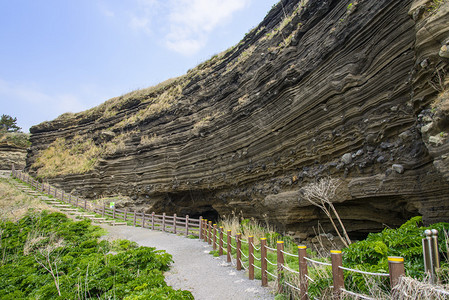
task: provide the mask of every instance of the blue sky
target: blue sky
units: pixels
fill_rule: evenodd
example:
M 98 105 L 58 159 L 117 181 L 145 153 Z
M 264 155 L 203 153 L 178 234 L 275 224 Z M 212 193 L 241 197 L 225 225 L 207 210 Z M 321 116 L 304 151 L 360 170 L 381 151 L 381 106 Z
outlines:
M 33 125 L 52 119 L 65 112 L 79 112 L 100 104 L 110 98 L 124 94 L 136 89 L 152 86 L 169 78 L 181 75 L 191 68 L 239 42 L 246 32 L 260 23 L 270 9 L 279 0 L 0 0 L 0 113 L 17 117 L 19 125 L 25 133 Z

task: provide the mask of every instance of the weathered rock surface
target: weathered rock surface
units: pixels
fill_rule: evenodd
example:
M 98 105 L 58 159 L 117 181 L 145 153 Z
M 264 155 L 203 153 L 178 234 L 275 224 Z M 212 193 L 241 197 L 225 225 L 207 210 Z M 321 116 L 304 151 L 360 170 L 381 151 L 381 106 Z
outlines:
M 236 47 L 202 64 L 182 78 L 155 92 L 106 105 L 97 109 L 37 125 L 31 129 L 32 146 L 27 165 L 32 173 L 39 169 L 32 166 L 39 154 L 58 138 L 64 138 L 68 141 L 76 136 L 91 138 L 99 145 L 125 132 L 124 144 L 114 152 L 103 156 L 92 171 L 84 174 L 73 174 L 48 179 L 64 189 L 92 198 L 102 195 L 126 195 L 132 197 L 136 206 L 151 211 L 205 216 L 211 218 L 234 211 L 244 216 L 267 220 L 287 232 L 294 232 L 299 239 L 313 233 L 312 228 L 319 220 L 326 230 L 332 229 L 323 213 L 299 197 L 299 188 L 321 176 L 339 177 L 344 180 L 344 189 L 336 206 L 351 236 L 356 237 L 381 229 L 384 225 L 397 226 L 412 216 L 421 214 L 426 222 L 447 221 L 449 217 L 449 203 L 446 199 L 449 189 L 449 141 L 442 133 L 442 144 L 432 144 L 428 139 L 449 127 L 447 110 L 438 109 L 438 113 L 431 112 L 431 105 L 445 87 L 448 59 L 439 53 L 449 34 L 447 3 L 430 14 L 427 9 L 432 1 L 389 0 L 348 2 L 335 0 L 306 2 L 282 0 L 287 18 L 280 4 L 273 8 L 259 26 L 248 34 Z M 178 84 L 180 92 L 169 106 L 160 108 L 170 87 Z M 392 165 L 400 165 L 403 171 L 399 172 Z M 142 117 L 151 108 L 155 113 Z M 160 103 L 145 101 L 160 98 Z M 431 121 L 434 125 L 424 128 Z
M 26 149 L 5 143 L 0 143 L 0 170 L 11 170 L 13 163 L 16 169 L 24 169 L 26 161 L 27 151 Z

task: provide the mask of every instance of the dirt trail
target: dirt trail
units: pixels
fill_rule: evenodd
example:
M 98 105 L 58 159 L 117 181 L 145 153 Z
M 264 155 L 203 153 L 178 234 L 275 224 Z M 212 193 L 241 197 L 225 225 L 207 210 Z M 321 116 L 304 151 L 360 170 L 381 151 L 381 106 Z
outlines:
M 154 247 L 165 250 L 173 256 L 174 263 L 173 263 L 170 271 L 166 273 L 166 280 L 169 285 L 176 289 L 182 289 L 191 291 L 195 298 L 199 300 L 230 299 L 236 300 L 243 299 L 275 299 L 269 288 L 262 288 L 260 280 L 249 280 L 244 271 L 238 271 L 232 266 L 226 262 L 226 256 L 214 257 L 208 253 L 212 250 L 211 246 L 197 239 L 191 239 L 168 233 L 127 226 L 118 226 L 100 225 L 109 231 L 109 237 L 126 239 L 137 242 L 140 245 Z

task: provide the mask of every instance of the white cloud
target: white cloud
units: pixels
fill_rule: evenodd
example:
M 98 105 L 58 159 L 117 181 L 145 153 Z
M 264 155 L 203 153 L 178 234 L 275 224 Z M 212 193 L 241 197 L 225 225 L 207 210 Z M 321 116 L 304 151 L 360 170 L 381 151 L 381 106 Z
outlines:
M 137 0 L 135 9 L 133 11 L 129 11 L 128 14 L 129 21 L 128 23 L 129 27 L 136 31 L 141 31 L 149 35 L 152 32 L 151 27 L 153 19 L 160 7 L 159 1 L 155 0 Z
M 165 38 L 166 46 L 170 49 L 185 55 L 191 55 L 197 52 L 206 44 L 208 36 L 211 32 L 221 24 L 229 21 L 234 13 L 246 7 L 252 0 L 170 0 L 169 5 L 170 12 L 169 17 L 170 28 L 168 33 Z

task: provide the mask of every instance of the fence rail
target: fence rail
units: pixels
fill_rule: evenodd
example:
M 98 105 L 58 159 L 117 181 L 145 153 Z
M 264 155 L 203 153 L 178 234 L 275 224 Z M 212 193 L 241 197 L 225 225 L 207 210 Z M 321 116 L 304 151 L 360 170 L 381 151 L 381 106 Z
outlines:
M 306 246 L 300 245 L 295 254 L 284 251 L 284 243 L 278 240 L 276 248 L 268 247 L 266 238 L 260 238 L 260 247 L 255 246 L 253 237 L 248 237 L 248 240 L 243 240 L 240 233 L 232 234 L 231 230 L 224 231 L 223 227 L 218 227 L 210 221 L 201 217 L 197 219 L 191 218 L 187 215 L 179 218 L 176 214 L 172 215 L 139 212 L 135 210 L 123 209 L 118 209 L 114 207 L 106 207 L 105 202 L 101 205 L 91 203 L 84 199 L 74 196 L 45 183 L 37 181 L 27 174 L 15 170 L 13 166 L 11 175 L 29 184 L 37 190 L 52 195 L 61 201 L 108 218 L 130 222 L 135 226 L 168 232 L 189 234 L 197 236 L 218 251 L 219 256 L 226 255 L 228 262 L 239 270 L 246 269 L 250 280 L 255 280 L 255 270 L 260 271 L 261 285 L 267 288 L 269 276 L 276 281 L 277 292 L 283 292 L 287 289 L 298 294 L 301 300 L 309 300 L 308 289 L 309 281 L 314 281 L 308 274 L 308 269 L 319 267 L 332 269 L 333 292 L 336 299 L 340 299 L 341 294 L 347 294 L 363 299 L 373 299 L 369 296 L 356 293 L 352 291 L 346 290 L 344 283 L 344 272 L 355 272 L 370 276 L 390 277 L 390 287 L 393 288 L 398 282 L 400 277 L 405 275 L 404 261 L 402 257 L 388 257 L 389 273 L 376 273 L 348 268 L 342 265 L 342 251 L 331 250 L 331 263 L 314 260 L 307 257 Z M 299 277 L 299 287 L 286 279 L 286 272 Z M 298 265 L 297 271 L 287 265 L 288 259 L 297 259 Z M 270 261 L 269 256 L 273 257 L 276 254 L 276 261 Z M 247 248 L 247 252 L 243 251 L 242 244 Z M 273 266 L 269 271 L 268 265 Z
M 105 203 L 99 205 L 65 192 L 54 187 L 47 183 L 40 182 L 29 175 L 23 172 L 16 170 L 13 165 L 12 172 L 12 176 L 28 184 L 38 191 L 52 196 L 60 201 L 96 214 L 101 215 L 101 218 L 108 218 L 119 221 L 128 222 L 132 222 L 133 226 L 139 226 L 145 228 L 149 228 L 166 232 L 177 233 L 184 233 L 185 236 L 192 235 L 202 238 L 202 216 L 198 219 L 192 218 L 187 215 L 179 218 L 176 214 L 172 215 L 167 215 L 164 213 L 160 215 L 154 213 L 150 214 L 127 209 L 118 209 L 115 207 L 107 207 Z

